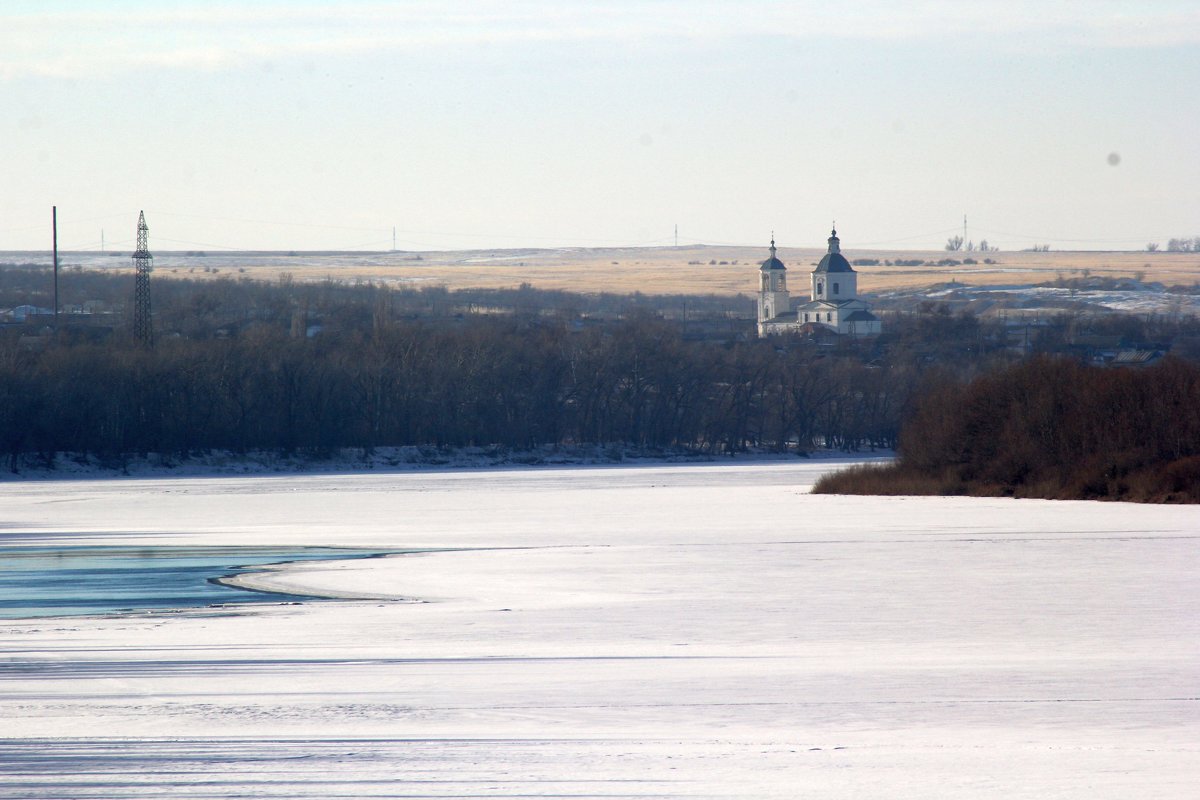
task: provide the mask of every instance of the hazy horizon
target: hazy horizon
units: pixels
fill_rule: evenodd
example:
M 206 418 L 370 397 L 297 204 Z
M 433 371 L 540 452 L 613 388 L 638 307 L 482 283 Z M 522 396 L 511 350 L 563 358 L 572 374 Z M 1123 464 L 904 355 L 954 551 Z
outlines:
M 1012 251 L 1046 243 L 1056 250 L 1129 250 L 1200 233 L 1200 159 L 1193 141 L 1200 119 L 1193 87 L 1200 85 L 1200 9 L 1190 2 L 921 2 L 899 9 L 887 2 L 815 3 L 616 2 L 578 8 L 540 1 L 471 3 L 265 2 L 247 8 L 221 2 L 17 2 L 0 11 L 0 78 L 9 111 L 0 123 L 8 146 L 0 221 L 0 251 L 49 249 L 50 206 L 58 205 L 61 250 L 115 249 L 132 249 L 138 210 L 145 209 L 153 250 L 391 250 L 417 250 L 671 245 L 677 224 L 680 244 L 765 245 L 773 230 L 781 247 L 821 247 L 835 218 L 846 249 L 938 249 L 968 221 L 968 236 Z

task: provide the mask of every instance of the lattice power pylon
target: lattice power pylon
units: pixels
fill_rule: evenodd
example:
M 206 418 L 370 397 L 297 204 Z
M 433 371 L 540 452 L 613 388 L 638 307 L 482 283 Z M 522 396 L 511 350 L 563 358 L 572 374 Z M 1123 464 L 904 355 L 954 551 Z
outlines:
M 153 346 L 153 333 L 151 317 L 150 274 L 152 267 L 152 257 L 148 249 L 148 229 L 144 217 L 144 212 L 140 211 L 137 232 L 137 247 L 132 257 L 135 270 L 134 323 L 134 337 L 147 346 Z

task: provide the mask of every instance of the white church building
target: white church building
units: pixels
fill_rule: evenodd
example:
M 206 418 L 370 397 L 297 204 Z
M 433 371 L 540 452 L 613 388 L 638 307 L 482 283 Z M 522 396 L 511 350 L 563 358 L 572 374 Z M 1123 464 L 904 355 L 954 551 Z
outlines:
M 878 335 L 881 331 L 881 322 L 870 310 L 870 305 L 857 298 L 857 274 L 840 251 L 840 241 L 834 228 L 828 242 L 828 251 L 811 273 L 810 301 L 792 307 L 786 281 L 786 266 L 777 258 L 775 243 L 772 236 L 769 258 L 761 264 L 758 306 L 758 332 L 760 337 L 793 332 L 809 332 L 824 329 L 843 335 L 858 336 Z

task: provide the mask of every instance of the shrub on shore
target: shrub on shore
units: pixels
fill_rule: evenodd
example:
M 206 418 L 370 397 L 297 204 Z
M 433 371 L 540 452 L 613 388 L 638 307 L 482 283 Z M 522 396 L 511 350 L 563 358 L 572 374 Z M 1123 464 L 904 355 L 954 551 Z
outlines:
M 813 488 L 816 493 L 1010 496 L 1055 499 L 1103 499 L 1148 502 L 1200 503 L 1200 366 L 1172 359 L 1145 370 L 1101 369 L 1061 359 L 1038 358 L 982 377 L 967 384 L 943 384 L 925 393 L 901 428 L 898 460 L 892 465 L 856 467 L 824 478 Z

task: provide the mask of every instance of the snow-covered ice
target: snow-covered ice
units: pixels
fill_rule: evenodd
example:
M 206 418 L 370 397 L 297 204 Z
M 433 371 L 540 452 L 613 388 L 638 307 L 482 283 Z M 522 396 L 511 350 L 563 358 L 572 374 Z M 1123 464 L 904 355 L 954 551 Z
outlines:
M 129 615 L 0 621 L 0 797 L 435 797 L 1192 798 L 1200 780 L 1200 510 L 1193 507 L 955 498 L 870 498 L 809 495 L 808 487 L 831 463 L 758 464 L 17 483 L 0 485 L 0 545 L 320 545 L 429 552 L 355 561 L 307 562 L 241 577 L 248 586 L 352 598 L 334 602 L 225 607 Z

